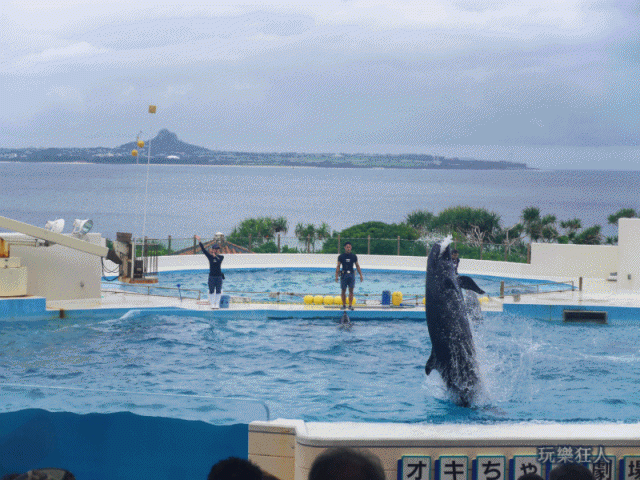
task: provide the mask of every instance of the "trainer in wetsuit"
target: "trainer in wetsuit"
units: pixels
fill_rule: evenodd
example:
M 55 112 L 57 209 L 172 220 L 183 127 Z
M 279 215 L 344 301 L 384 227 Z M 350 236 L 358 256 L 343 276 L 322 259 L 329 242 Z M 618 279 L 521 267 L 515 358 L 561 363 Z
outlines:
M 355 269 L 359 273 L 361 282 L 363 281 L 363 276 L 358 261 L 357 254 L 351 253 L 352 245 L 350 242 L 346 242 L 344 246 L 345 252 L 338 256 L 335 277 L 337 283 L 340 275 L 341 294 L 343 309 L 346 309 L 346 289 L 349 288 L 349 309 L 353 311 L 353 295 L 355 284 Z
M 210 269 L 208 280 L 209 294 L 209 302 L 212 309 L 218 309 L 220 305 L 220 301 L 224 276 L 221 270 L 221 264 L 224 259 L 224 255 L 219 255 L 220 248 L 218 244 L 211 245 L 209 252 L 208 253 L 201 241 L 200 237 L 196 235 L 195 237 L 199 244 L 202 251 L 209 261 Z
M 451 252 L 451 260 L 455 267 L 455 271 L 457 275 L 458 273 L 458 269 L 460 261 L 458 249 L 453 249 Z

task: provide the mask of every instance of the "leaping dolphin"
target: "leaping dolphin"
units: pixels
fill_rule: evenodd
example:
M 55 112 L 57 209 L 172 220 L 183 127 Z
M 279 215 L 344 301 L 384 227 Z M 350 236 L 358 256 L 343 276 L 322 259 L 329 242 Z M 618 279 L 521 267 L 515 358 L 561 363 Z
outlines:
M 470 406 L 478 392 L 480 384 L 473 340 L 461 287 L 480 289 L 470 278 L 473 287 L 465 280 L 460 282 L 451 258 L 449 247 L 451 236 L 441 243 L 435 244 L 431 249 L 427 262 L 426 285 L 426 318 L 432 345 L 431 354 L 425 366 L 425 371 L 428 376 L 434 368 L 439 372 L 455 402 L 463 406 Z

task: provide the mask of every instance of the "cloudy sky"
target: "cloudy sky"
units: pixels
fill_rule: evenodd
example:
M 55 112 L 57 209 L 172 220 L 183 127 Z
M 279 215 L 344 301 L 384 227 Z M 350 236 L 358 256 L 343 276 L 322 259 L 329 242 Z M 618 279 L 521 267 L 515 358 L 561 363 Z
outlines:
M 523 161 L 536 168 L 640 169 L 640 5 L 637 0 L 349 0 L 242 2 L 147 1 L 37 0 L 14 2 L 4 0 L 0 15 L 0 147 L 116 146 L 133 140 L 140 130 L 145 138 L 166 127 L 184 141 L 219 150 L 397 153 L 425 153 L 496 160 Z M 157 104 L 157 115 L 147 114 L 148 104 Z

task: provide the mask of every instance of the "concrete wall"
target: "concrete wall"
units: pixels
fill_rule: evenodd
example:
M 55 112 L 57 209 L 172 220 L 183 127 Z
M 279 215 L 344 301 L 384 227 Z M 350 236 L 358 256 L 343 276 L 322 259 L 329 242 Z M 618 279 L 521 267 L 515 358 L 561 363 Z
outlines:
M 59 245 L 54 245 L 47 247 L 37 247 L 15 244 L 20 239 L 25 240 L 31 237 L 19 234 L 2 234 L 4 238 L 10 241 L 10 257 L 20 257 L 22 266 L 27 268 L 27 295 L 45 297 L 47 301 L 62 300 L 94 300 L 98 302 L 101 296 L 101 283 L 102 269 L 100 257 L 88 254 Z M 86 238 L 89 242 L 105 246 L 105 241 L 99 233 L 89 233 Z
M 222 268 L 262 268 L 285 267 L 298 268 L 335 268 L 337 263 L 337 254 L 230 254 L 225 256 Z M 387 269 L 395 269 L 425 271 L 426 267 L 426 257 L 420 257 L 370 255 L 358 255 L 359 263 L 362 268 Z M 202 254 L 191 255 L 171 256 L 159 257 L 158 264 L 159 271 L 168 271 L 198 269 L 209 269 L 207 258 Z
M 619 248 L 617 272 L 618 272 L 617 278 L 618 288 L 625 290 L 636 290 L 640 289 L 640 219 L 620 219 L 618 232 L 619 236 Z
M 610 273 L 618 271 L 618 246 L 567 245 L 540 243 L 534 243 L 531 247 L 531 265 L 528 272 L 531 276 L 539 276 L 544 275 L 557 276 L 595 278 L 607 278 Z
M 496 275 L 515 278 L 553 278 L 560 277 L 564 279 L 594 276 L 601 279 L 616 269 L 617 257 L 617 247 L 596 247 L 565 245 L 552 245 L 555 249 L 546 244 L 533 244 L 533 250 L 536 254 L 531 264 L 467 259 L 462 257 L 459 268 L 460 273 L 469 274 Z M 225 256 L 223 268 L 267 268 L 277 267 L 308 268 L 336 268 L 337 254 L 233 254 Z M 367 269 L 426 271 L 426 258 L 407 256 L 358 255 L 360 268 Z M 208 269 L 208 262 L 204 254 L 159 257 L 158 264 L 159 271 L 168 271 L 198 269 Z M 562 247 L 585 247 L 576 251 Z M 613 270 L 609 269 L 613 262 Z
M 472 470 L 482 459 L 502 457 L 501 476 L 495 478 L 514 480 L 522 474 L 518 461 L 535 464 L 544 478 L 548 466 L 537 463 L 539 448 L 558 449 L 568 446 L 580 446 L 590 451 L 594 460 L 601 447 L 611 459 L 630 461 L 640 460 L 639 424 L 552 424 L 540 425 L 523 423 L 490 425 L 458 424 L 435 425 L 376 423 L 308 423 L 297 420 L 278 419 L 271 422 L 252 422 L 249 426 L 249 459 L 282 480 L 306 480 L 314 460 L 325 450 L 332 447 L 348 447 L 371 452 L 381 460 L 387 480 L 411 478 L 429 480 L 436 478 L 490 478 L 482 475 L 472 475 Z M 431 467 L 420 476 L 408 477 L 406 470 L 403 475 L 397 475 L 403 459 L 410 457 L 414 464 L 417 456 L 428 461 Z M 436 461 L 451 460 L 451 456 L 464 461 L 466 466 L 454 477 L 436 473 Z M 609 478 L 633 480 L 626 474 L 627 464 L 622 472 L 617 471 L 620 464 L 617 460 L 613 465 L 617 472 Z M 557 466 L 563 459 L 554 454 L 551 467 Z M 588 463 L 589 468 L 594 468 L 592 463 Z

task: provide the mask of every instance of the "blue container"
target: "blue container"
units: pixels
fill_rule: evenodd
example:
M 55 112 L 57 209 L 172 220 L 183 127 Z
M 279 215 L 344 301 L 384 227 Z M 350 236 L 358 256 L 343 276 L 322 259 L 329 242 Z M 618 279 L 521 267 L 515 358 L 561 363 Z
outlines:
M 384 305 L 390 305 L 391 303 L 391 291 L 386 290 L 382 292 L 382 297 L 381 304 Z
M 221 295 L 220 300 L 220 308 L 225 308 L 225 309 L 229 308 L 230 300 L 230 296 L 228 295 Z

